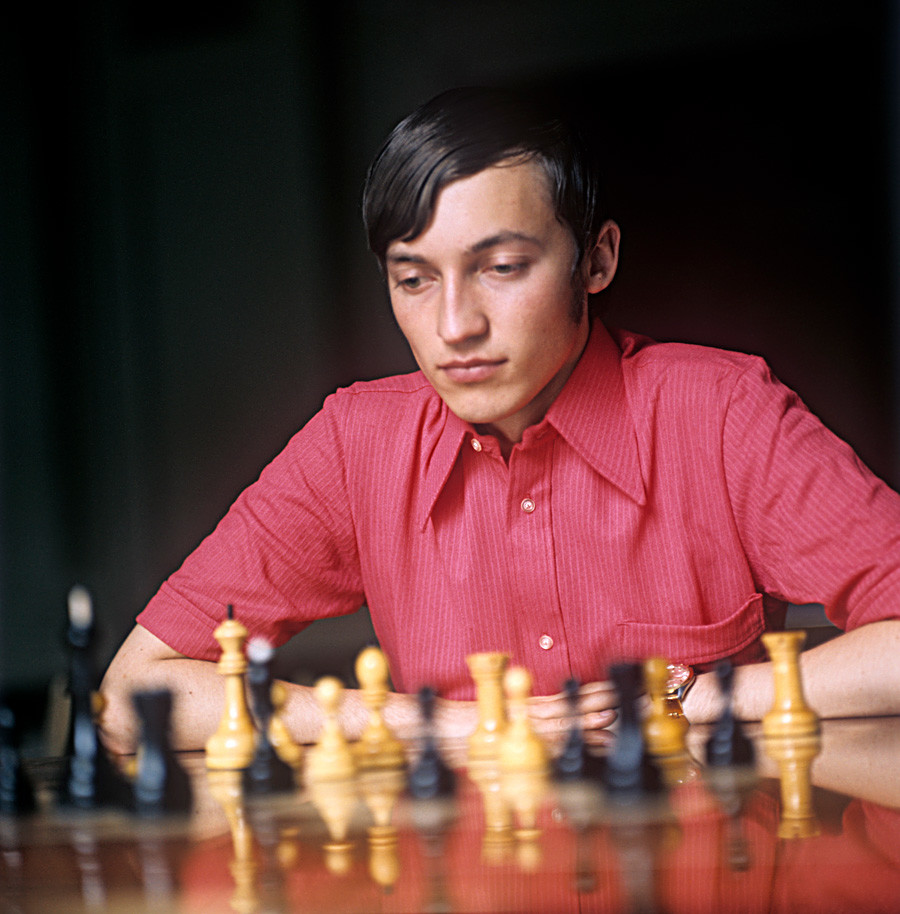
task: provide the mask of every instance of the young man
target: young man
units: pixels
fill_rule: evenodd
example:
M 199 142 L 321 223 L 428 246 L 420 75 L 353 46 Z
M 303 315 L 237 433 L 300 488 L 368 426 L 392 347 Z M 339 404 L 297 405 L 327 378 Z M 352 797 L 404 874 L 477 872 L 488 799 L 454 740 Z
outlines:
M 532 717 L 544 733 L 562 732 L 568 721 L 560 686 L 572 674 L 583 682 L 581 711 L 590 739 L 601 743 L 614 716 L 615 696 L 604 680 L 610 661 L 656 654 L 703 669 L 719 657 L 762 661 L 761 632 L 781 624 L 786 602 L 821 602 L 847 634 L 803 655 L 807 699 L 824 716 L 881 714 L 899 711 L 900 497 L 875 478 L 754 357 L 691 346 L 659 345 L 591 319 L 588 299 L 606 289 L 616 273 L 620 228 L 601 211 L 596 171 L 573 129 L 533 100 L 490 89 L 445 92 L 397 126 L 370 168 L 363 206 L 370 246 L 383 266 L 394 313 L 421 370 L 416 374 L 356 385 L 332 395 L 148 605 L 107 672 L 105 725 L 111 746 L 127 752 L 135 741 L 128 693 L 138 686 L 163 683 L 175 691 L 177 745 L 201 747 L 221 716 L 222 687 L 212 633 L 231 603 L 250 631 L 281 643 L 313 620 L 368 606 L 395 685 L 385 716 L 400 736 L 413 732 L 417 715 L 412 692 L 429 683 L 443 695 L 438 721 L 443 733 L 463 735 L 475 726 L 474 692 L 464 658 L 474 651 L 502 650 L 533 673 Z M 761 661 L 739 669 L 735 699 L 739 715 L 757 718 L 772 705 L 771 670 Z M 292 685 L 286 713 L 297 739 L 315 740 L 321 717 L 307 689 Z M 717 710 L 716 684 L 702 671 L 684 704 L 691 720 L 709 719 Z M 348 732 L 361 731 L 366 714 L 353 692 L 343 706 Z

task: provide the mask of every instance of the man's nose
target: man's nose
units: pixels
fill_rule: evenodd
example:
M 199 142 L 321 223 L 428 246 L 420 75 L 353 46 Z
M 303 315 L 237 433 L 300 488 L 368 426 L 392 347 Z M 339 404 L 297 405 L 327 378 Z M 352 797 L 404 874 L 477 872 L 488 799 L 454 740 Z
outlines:
M 438 332 L 442 340 L 449 345 L 457 345 L 470 339 L 482 336 L 487 332 L 488 326 L 487 316 L 477 295 L 471 289 L 467 290 L 462 283 L 453 278 L 443 283 L 438 321 Z

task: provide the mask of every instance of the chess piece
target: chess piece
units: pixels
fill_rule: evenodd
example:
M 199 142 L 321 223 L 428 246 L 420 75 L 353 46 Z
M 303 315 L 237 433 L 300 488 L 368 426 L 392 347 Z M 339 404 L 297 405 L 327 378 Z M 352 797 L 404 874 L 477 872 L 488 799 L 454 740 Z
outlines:
M 715 668 L 716 675 L 723 701 L 723 710 L 714 727 L 705 745 L 706 764 L 712 767 L 753 766 L 755 762 L 755 750 L 752 742 L 744 733 L 740 723 L 735 717 L 733 709 L 733 687 L 734 671 L 733 666 L 727 659 L 718 663 Z
M 535 869 L 540 861 L 539 830 L 537 826 L 538 811 L 547 793 L 547 776 L 549 772 L 549 759 L 546 747 L 534 731 L 530 722 L 527 702 L 531 692 L 531 675 L 524 667 L 511 667 L 504 675 L 504 686 L 509 706 L 509 724 L 501 742 L 499 764 L 503 792 L 517 820 L 514 836 L 517 840 L 517 861 L 523 869 Z
M 307 751 L 306 772 L 307 782 L 340 781 L 352 778 L 356 772 L 356 764 L 353 753 L 341 730 L 338 717 L 339 708 L 343 697 L 343 684 L 335 677 L 327 676 L 319 679 L 315 686 L 314 693 L 324 713 L 324 721 L 318 742 Z
M 434 727 L 434 715 L 437 696 L 435 690 L 429 687 L 424 687 L 417 693 L 422 722 L 420 751 L 408 772 L 407 789 L 411 799 L 410 810 L 411 820 L 420 840 L 426 860 L 430 901 L 425 910 L 445 911 L 451 909 L 447 900 L 444 854 L 446 834 L 457 815 L 456 796 L 457 776 L 439 753 Z
M 248 635 L 247 629 L 234 617 L 233 607 L 229 604 L 227 618 L 214 630 L 214 636 L 222 648 L 217 670 L 225 678 L 225 695 L 223 713 L 218 729 L 206 742 L 206 764 L 208 769 L 221 770 L 244 770 L 252 760 L 256 742 L 254 726 L 247 705 L 244 682 L 247 664 L 243 649 Z
M 14 711 L 0 701 L 0 816 L 24 816 L 34 811 L 36 807 L 34 792 L 31 784 L 24 772 L 21 764 L 18 735 L 16 731 Z
M 509 659 L 507 654 L 498 652 L 475 653 L 466 658 L 476 689 L 476 696 L 478 715 L 478 721 L 475 731 L 470 735 L 468 743 L 468 756 L 470 761 L 490 760 L 498 757 L 500 741 L 507 724 L 502 681 Z
M 484 830 L 482 840 L 482 861 L 489 865 L 500 865 L 506 863 L 514 847 L 514 825 L 513 810 L 504 792 L 498 762 L 483 761 L 474 765 L 470 764 L 468 771 L 469 777 L 476 785 L 481 793 L 483 806 Z
M 361 690 L 361 698 L 369 712 L 368 722 L 359 741 L 355 746 L 358 765 L 361 769 L 380 768 L 401 768 L 405 763 L 405 756 L 402 744 L 392 734 L 385 723 L 382 714 L 388 691 L 388 667 L 383 652 L 376 647 L 369 647 L 361 651 L 356 660 L 355 671 Z
M 422 721 L 422 744 L 420 753 L 409 771 L 408 785 L 409 793 L 414 799 L 425 800 L 450 797 L 454 794 L 456 786 L 456 775 L 443 759 L 438 749 L 434 731 L 434 714 L 436 699 L 436 692 L 429 687 L 423 687 L 418 694 L 418 698 Z
M 554 780 L 560 783 L 599 778 L 602 772 L 602 758 L 589 753 L 584 737 L 578 710 L 579 685 L 576 679 L 570 677 L 563 686 L 569 708 L 570 724 L 566 740 L 559 756 L 554 760 L 553 767 Z
M 803 693 L 800 669 L 800 650 L 806 635 L 802 631 L 767 632 L 762 639 L 772 661 L 775 694 L 772 710 L 765 715 L 762 722 L 764 751 L 777 762 L 779 768 L 782 811 L 778 834 L 783 838 L 802 838 L 819 834 L 820 826 L 812 803 L 811 766 L 821 747 L 819 718 L 807 704 Z
M 663 785 L 658 768 L 651 761 L 646 750 L 638 709 L 638 700 L 641 689 L 642 669 L 640 664 L 627 662 L 611 665 L 610 676 L 618 692 L 620 702 L 619 717 L 619 729 L 614 747 L 607 758 L 603 779 L 611 799 L 618 802 L 633 802 L 659 792 Z
M 306 752 L 306 781 L 312 802 L 327 827 L 329 838 L 323 845 L 326 865 L 329 871 L 336 875 L 345 875 L 352 866 L 353 842 L 347 838 L 359 797 L 355 778 L 357 769 L 353 753 L 340 728 L 338 714 L 343 695 L 343 684 L 335 677 L 327 676 L 319 679 L 315 686 L 315 695 L 325 716 L 322 730 L 318 742 Z
M 644 681 L 650 704 L 649 711 L 644 720 L 643 731 L 647 749 L 652 755 L 662 758 L 683 757 L 687 755 L 686 738 L 689 724 L 683 713 L 672 713 L 668 698 L 667 680 L 669 675 L 667 662 L 663 658 L 655 657 L 644 662 Z
M 802 630 L 764 633 L 761 638 L 771 658 L 774 683 L 774 701 L 772 709 L 763 717 L 762 726 L 764 736 L 769 737 L 813 735 L 819 733 L 819 721 L 817 716 L 807 704 L 803 692 L 800 669 L 800 650 L 806 635 Z
M 749 844 L 745 836 L 740 815 L 746 797 L 756 784 L 755 751 L 752 741 L 745 735 L 739 721 L 735 717 L 732 704 L 734 669 L 730 661 L 723 660 L 716 664 L 715 670 L 723 702 L 723 710 L 705 745 L 706 768 L 703 776 L 727 817 L 728 825 L 725 854 L 730 870 L 746 871 L 751 864 Z
M 529 718 L 527 701 L 531 692 L 531 676 L 524 667 L 512 667 L 506 673 L 503 681 L 509 708 L 509 723 L 500 745 L 499 759 L 501 772 L 505 774 L 514 771 L 533 771 L 546 773 L 548 769 L 548 755 L 546 747 L 534 731 Z
M 137 774 L 133 785 L 135 810 L 141 817 L 156 817 L 171 813 L 188 815 L 192 806 L 192 790 L 189 777 L 172 750 L 169 738 L 169 726 L 172 703 L 171 691 L 163 690 L 136 692 L 132 699 L 141 726 L 137 760 Z
M 256 744 L 252 760 L 244 771 L 243 780 L 244 791 L 249 795 L 262 795 L 291 792 L 296 786 L 294 769 L 279 757 L 271 741 L 270 735 L 273 706 L 271 698 L 272 681 L 270 667 L 273 651 L 271 644 L 263 638 L 250 639 L 247 647 L 248 669 L 247 678 L 257 727 L 256 734 Z
M 91 653 L 93 644 L 94 622 L 92 601 L 86 589 L 77 585 L 70 592 L 68 598 L 69 625 L 67 634 L 70 650 L 70 670 L 69 687 L 71 699 L 71 720 L 65 762 L 59 790 L 60 806 L 76 809 L 87 810 L 102 808 L 129 808 L 131 801 L 131 788 L 114 767 L 102 747 L 97 730 L 96 715 L 103 711 L 103 698 L 96 690 L 96 679 Z
M 594 863 L 589 847 L 589 831 L 599 821 L 602 799 L 600 784 L 603 768 L 603 758 L 588 753 L 577 708 L 579 689 L 577 680 L 570 677 L 563 686 L 569 707 L 571 723 L 565 744 L 559 756 L 554 760 L 553 771 L 556 797 L 575 835 L 575 864 L 574 869 L 576 890 L 580 892 L 593 891 L 597 881 Z
M 271 686 L 270 693 L 272 712 L 269 724 L 268 735 L 272 746 L 280 759 L 290 766 L 294 772 L 295 780 L 299 782 L 303 765 L 304 753 L 303 747 L 296 743 L 293 739 L 282 716 L 287 697 L 285 685 L 279 681 L 274 681 Z

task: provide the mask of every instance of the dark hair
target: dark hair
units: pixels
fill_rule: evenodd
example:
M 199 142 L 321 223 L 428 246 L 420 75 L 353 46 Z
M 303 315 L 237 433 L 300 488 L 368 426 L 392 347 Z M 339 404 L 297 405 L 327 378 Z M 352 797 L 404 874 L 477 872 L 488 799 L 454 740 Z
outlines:
M 596 239 L 604 218 L 600 202 L 599 169 L 575 123 L 552 96 L 543 92 L 477 87 L 447 90 L 419 107 L 393 129 L 369 168 L 363 198 L 363 216 L 370 248 L 384 266 L 388 246 L 395 240 L 411 241 L 426 229 L 441 190 L 452 181 L 475 174 L 502 161 L 519 158 L 538 162 L 548 175 L 557 217 L 573 231 L 580 258 Z

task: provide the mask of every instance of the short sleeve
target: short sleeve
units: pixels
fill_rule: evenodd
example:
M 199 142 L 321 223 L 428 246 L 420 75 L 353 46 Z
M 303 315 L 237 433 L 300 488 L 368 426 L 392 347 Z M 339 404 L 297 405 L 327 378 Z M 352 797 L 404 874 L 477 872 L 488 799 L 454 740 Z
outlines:
M 315 619 L 354 612 L 364 601 L 351 507 L 349 502 L 341 430 L 340 395 L 334 395 L 242 494 L 214 530 L 165 583 L 138 618 L 139 623 L 180 653 L 202 659 L 216 659 L 220 651 L 211 634 L 231 605 L 252 634 L 263 635 L 278 646 Z
M 866 468 L 851 449 L 812 415 L 796 395 L 772 377 L 764 362 L 754 357 L 735 383 L 727 409 L 723 435 L 723 457 L 729 494 L 742 541 L 760 590 L 791 603 L 823 603 L 830 620 L 847 630 L 869 622 L 898 616 L 900 609 L 900 497 Z

